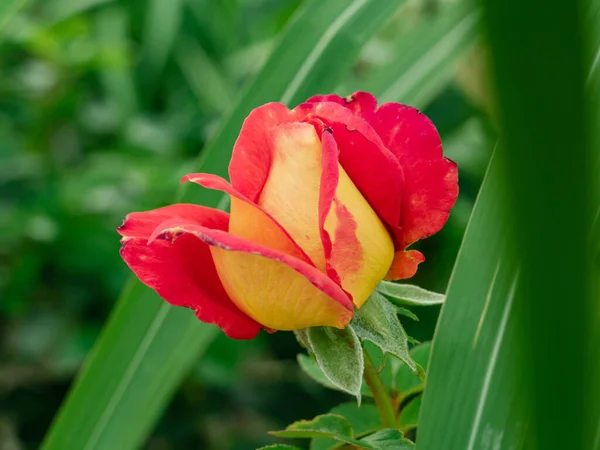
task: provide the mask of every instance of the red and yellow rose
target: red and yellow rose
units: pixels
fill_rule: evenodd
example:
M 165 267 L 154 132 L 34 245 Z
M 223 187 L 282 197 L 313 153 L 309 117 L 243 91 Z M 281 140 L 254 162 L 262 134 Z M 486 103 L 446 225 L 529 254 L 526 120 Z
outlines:
M 425 257 L 408 246 L 439 231 L 446 221 L 458 194 L 456 164 L 443 157 L 440 137 L 430 120 L 414 108 L 390 102 L 377 107 L 376 99 L 368 93 L 358 92 L 347 98 L 331 95 L 314 97 L 292 110 L 279 103 L 266 104 L 250 112 L 235 144 L 229 169 L 230 182 L 211 174 L 189 174 L 182 179 L 224 192 L 231 197 L 231 213 L 193 204 L 177 204 L 150 211 L 130 214 L 118 230 L 122 237 L 121 256 L 140 279 L 171 304 L 192 308 L 200 320 L 220 326 L 230 338 L 251 339 L 261 330 L 292 330 L 315 326 L 345 327 L 382 279 L 394 280 L 412 277 Z

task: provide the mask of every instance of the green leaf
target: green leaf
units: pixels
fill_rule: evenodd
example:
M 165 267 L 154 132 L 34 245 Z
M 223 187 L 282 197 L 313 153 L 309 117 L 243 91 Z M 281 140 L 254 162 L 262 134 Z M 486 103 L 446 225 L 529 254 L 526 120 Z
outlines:
M 88 10 L 99 6 L 106 3 L 112 2 L 115 0 L 50 0 L 44 3 L 43 8 L 44 14 L 50 22 L 57 22 L 65 20 L 73 16 L 83 13 Z
M 234 104 L 233 97 L 233 89 L 219 67 L 211 60 L 201 46 L 190 39 L 183 39 L 176 51 L 176 60 L 191 89 L 202 103 L 208 106 L 217 112 L 224 113 L 229 111 Z M 205 88 L 210 85 L 210 89 Z
M 268 433 L 275 436 L 285 438 L 302 438 L 343 437 L 353 437 L 353 430 L 348 420 L 342 416 L 334 414 L 325 414 L 316 417 L 311 420 L 302 420 L 289 425 L 285 430 L 279 431 L 273 431 Z
M 519 352 L 520 345 L 514 333 L 514 321 L 511 317 L 515 284 L 516 267 L 504 256 L 506 223 L 497 200 L 503 188 L 502 177 L 497 160 L 493 158 L 472 214 L 449 286 L 447 300 L 443 308 L 431 350 L 432 354 L 422 406 L 419 427 L 419 447 L 427 450 L 440 448 L 470 450 L 483 446 L 484 440 L 503 449 L 522 445 L 529 412 L 522 399 L 525 393 L 515 389 L 522 374 L 516 371 L 513 363 L 515 352 Z M 439 434 L 449 429 L 454 431 L 443 437 Z
M 355 447 L 372 450 L 407 450 L 414 449 L 415 447 L 414 443 L 406 439 L 404 439 L 401 431 L 394 429 L 382 429 L 371 435 L 359 440 L 339 437 L 334 438 L 337 440 L 350 444 Z
M 344 446 L 345 444 L 336 440 L 332 438 L 312 438 L 310 445 L 310 450 L 334 450 Z
M 365 434 L 373 432 L 381 428 L 381 418 L 378 410 L 376 406 L 372 404 L 367 404 L 357 405 L 356 402 L 347 402 L 339 405 L 330 410 L 330 413 L 340 415 L 346 418 L 350 423 L 354 432 L 354 436 L 360 437 Z
M 408 309 L 403 307 L 396 307 L 396 310 L 398 314 L 409 318 L 414 321 L 419 321 L 419 320 L 418 316 Z
M 417 427 L 418 423 L 419 416 L 421 404 L 421 395 L 408 403 L 402 410 L 399 416 L 398 422 L 402 430 L 405 432 Z
M 522 337 L 517 331 L 516 316 L 524 305 L 516 302 L 518 264 L 507 255 L 507 216 L 503 214 L 498 199 L 505 190 L 504 177 L 496 156 L 491 163 L 470 220 L 448 290 L 448 300 L 443 309 L 432 348 L 431 365 L 420 418 L 419 447 L 425 449 L 437 449 L 441 445 L 449 449 L 475 449 L 488 443 L 505 448 L 521 446 L 533 439 L 529 425 L 532 413 L 522 372 L 517 365 L 517 359 L 523 357 Z M 443 437 L 439 434 L 450 428 L 454 433 Z M 569 313 L 560 307 L 561 314 Z M 462 408 L 455 408 L 458 402 Z
M 513 106 L 503 105 L 503 134 L 509 135 L 510 156 L 496 154 L 492 160 L 473 211 L 453 273 L 433 344 L 430 367 L 419 423 L 419 450 L 471 450 L 482 448 L 588 449 L 598 445 L 600 418 L 597 401 L 590 401 L 591 396 L 598 399 L 598 356 L 586 352 L 594 338 L 589 327 L 594 324 L 598 330 L 597 299 L 583 291 L 588 284 L 589 242 L 581 243 L 593 228 L 583 214 L 598 208 L 599 203 L 584 204 L 594 183 L 586 183 L 585 167 L 594 168 L 596 184 L 599 179 L 598 151 L 590 152 L 580 138 L 587 133 L 579 128 L 588 121 L 581 117 L 584 95 L 577 92 L 581 82 L 577 63 L 566 62 L 581 50 L 581 44 L 572 40 L 586 34 L 576 26 L 576 3 L 563 3 L 560 8 L 545 8 L 542 17 L 538 14 L 542 2 L 528 2 L 516 25 L 507 10 L 489 16 L 488 21 L 494 23 L 495 45 L 502 62 L 494 78 L 499 79 L 501 103 L 507 101 Z M 553 238 L 564 229 L 569 229 L 569 250 L 554 257 Z M 507 191 L 528 201 L 518 211 L 505 209 Z M 489 8 L 514 8 L 516 2 L 486 2 Z M 562 105 L 560 119 L 546 109 L 550 103 Z M 573 149 L 566 165 L 563 151 L 564 144 Z M 559 172 L 561 184 L 555 184 L 548 174 Z M 596 13 L 592 18 L 595 30 L 600 16 Z M 514 233 L 517 220 L 523 226 L 518 228 L 518 239 Z M 525 168 L 527 178 L 516 183 Z M 552 48 L 552 59 L 543 53 Z M 565 298 L 575 299 L 565 307 Z M 559 433 L 557 429 L 568 429 L 569 433 Z M 539 288 L 533 293 L 530 282 Z M 561 212 L 555 221 L 553 211 Z
M 297 360 L 300 366 L 305 373 L 312 379 L 325 387 L 335 390 L 345 392 L 339 388 L 330 381 L 324 374 L 315 360 L 311 357 L 305 354 L 301 353 L 297 355 Z
M 396 365 L 393 368 L 395 384 L 396 389 L 400 392 L 407 393 L 422 385 L 423 381 L 404 364 L 394 363 L 393 358 L 391 363 Z M 431 347 L 431 342 L 426 342 L 412 348 L 410 352 L 411 358 L 426 371 L 427 369 Z
M 357 397 L 360 404 L 360 393 L 364 368 L 364 361 L 361 344 L 356 334 L 350 326 L 342 330 L 330 327 L 310 327 L 307 332 L 310 347 L 319 367 L 327 379 L 338 388 Z
M 442 304 L 445 299 L 444 295 L 426 290 L 417 286 L 384 281 L 379 283 L 376 289 L 379 292 L 395 304 L 402 306 L 425 306 Z
M 17 12 L 20 9 L 26 4 L 28 0 L 6 0 L 0 3 L 0 32 L 4 27 Z
M 308 329 L 299 329 L 301 330 L 296 330 L 295 329 L 294 334 L 299 344 L 304 348 L 310 350 L 310 345 L 308 341 L 307 330 Z
M 411 449 L 415 447 L 414 443 L 408 440 L 403 438 L 403 434 L 401 431 L 394 429 L 384 429 L 362 439 L 361 441 L 368 443 L 377 449 L 384 450 L 400 450 Z
M 150 0 L 146 2 L 145 14 L 144 33 L 142 43 L 142 52 L 143 58 L 141 62 L 142 72 L 150 81 L 149 86 L 153 86 L 153 82 L 163 69 L 166 63 L 172 49 L 179 30 L 182 19 L 184 0 L 171 0 L 167 1 L 159 0 Z
M 375 291 L 361 308 L 356 312 L 349 326 L 361 340 L 366 340 L 371 342 L 378 346 L 382 351 L 394 355 L 402 361 L 416 373 L 417 367 L 409 353 L 407 336 L 398 318 L 395 306 L 388 302 L 384 296 Z
M 381 428 L 381 420 L 379 412 L 376 406 L 372 404 L 363 404 L 359 406 L 354 402 L 347 402 L 339 405 L 330 410 L 330 413 L 339 415 L 345 417 L 350 423 L 354 432 L 354 436 L 359 437 L 366 434 L 375 432 Z M 330 438 L 314 438 L 311 442 L 310 450 L 329 450 L 337 448 L 344 445 Z
M 302 370 L 312 379 L 323 386 L 330 389 L 347 393 L 347 392 L 333 384 L 325 375 L 315 360 L 315 359 L 305 354 L 297 354 L 297 360 Z M 361 389 L 361 396 L 372 397 L 371 391 L 363 381 Z M 391 380 L 391 374 L 388 378 Z
M 215 327 L 200 323 L 191 311 L 170 306 L 135 279 L 124 292 L 58 415 L 41 448 L 52 450 L 73 448 L 85 450 L 140 448 L 146 435 L 176 388 L 201 353 L 218 331 Z M 349 3 L 345 0 L 311 0 L 303 4 L 283 32 L 271 55 L 255 80 L 245 92 L 210 144 L 203 150 L 201 163 L 196 169 L 225 176 L 233 145 L 244 119 L 252 108 L 288 95 L 292 103 L 301 101 L 309 95 L 331 90 L 352 63 L 361 46 L 401 3 L 361 0 Z M 106 90 L 125 121 L 136 108 L 136 99 L 132 94 L 128 66 L 108 66 L 101 75 Z M 98 33 L 110 56 L 116 46 L 125 41 L 126 22 L 119 10 L 109 8 L 98 13 Z M 186 190 L 180 201 L 216 207 L 222 196 L 206 189 Z
M 371 92 L 377 96 L 380 102 L 397 101 L 420 108 L 424 107 L 452 80 L 454 73 L 452 67 L 458 58 L 464 55 L 477 41 L 479 35 L 480 17 L 476 2 L 475 1 L 438 2 L 434 11 L 426 16 L 412 31 L 400 35 L 389 54 L 394 55 L 384 64 L 374 66 L 370 72 L 345 86 L 347 91 L 364 90 Z
M 270 445 L 262 447 L 256 450 L 302 450 L 300 447 L 283 444 L 272 444 L 274 445 Z
M 78 448 L 85 449 L 114 448 L 113 444 L 123 449 L 134 448 L 150 428 L 186 373 L 181 367 L 188 368 L 210 343 L 218 331 L 215 327 L 190 320 L 190 311 L 179 308 L 173 308 L 136 280 L 124 292 L 123 298 L 118 304 L 100 338 L 84 365 L 69 399 L 61 411 L 42 448 L 51 449 Z
M 100 77 L 108 102 L 113 114 L 117 117 L 120 124 L 126 124 L 138 110 L 138 100 L 132 70 L 132 56 L 128 44 L 129 23 L 124 9 L 118 6 L 111 6 L 94 15 L 97 38 L 101 52 L 100 62 L 101 64 Z

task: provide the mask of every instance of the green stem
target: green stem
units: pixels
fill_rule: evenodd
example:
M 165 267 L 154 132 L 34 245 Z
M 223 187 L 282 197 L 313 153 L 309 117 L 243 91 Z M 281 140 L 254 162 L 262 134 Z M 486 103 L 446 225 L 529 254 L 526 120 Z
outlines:
M 384 428 L 395 428 L 396 417 L 394 408 L 392 404 L 391 399 L 380 377 L 376 367 L 369 355 L 367 351 L 363 348 L 364 360 L 365 364 L 364 371 L 364 378 L 373 396 L 376 405 L 380 413 L 382 424 Z

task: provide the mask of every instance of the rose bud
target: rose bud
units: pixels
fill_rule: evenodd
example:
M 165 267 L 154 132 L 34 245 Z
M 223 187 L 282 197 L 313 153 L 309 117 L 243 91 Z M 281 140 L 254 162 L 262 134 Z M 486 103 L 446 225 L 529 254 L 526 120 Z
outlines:
M 314 326 L 345 327 L 382 279 L 393 280 L 411 278 L 425 257 L 408 246 L 441 230 L 458 195 L 457 166 L 442 155 L 442 144 L 432 121 L 412 107 L 389 102 L 378 107 L 374 96 L 360 91 L 347 98 L 331 95 L 314 97 L 292 110 L 280 103 L 270 103 L 254 109 L 246 119 L 235 144 L 229 168 L 230 183 L 214 174 L 190 174 L 182 179 L 224 192 L 231 197 L 230 214 L 204 206 L 177 204 L 150 211 L 129 214 L 118 232 L 123 236 L 121 256 L 142 282 L 151 287 L 170 304 L 192 308 L 200 320 L 218 325 L 230 338 L 251 339 L 261 330 L 294 330 Z

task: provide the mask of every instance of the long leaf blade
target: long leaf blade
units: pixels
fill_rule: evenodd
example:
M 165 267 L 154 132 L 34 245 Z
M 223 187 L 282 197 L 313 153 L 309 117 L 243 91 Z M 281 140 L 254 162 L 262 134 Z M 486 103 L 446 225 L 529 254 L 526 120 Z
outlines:
M 400 35 L 393 47 L 393 58 L 385 64 L 373 68 L 364 76 L 347 83 L 343 88 L 350 91 L 363 90 L 374 93 L 381 102 L 395 101 L 422 108 L 452 80 L 453 74 L 452 67 L 458 59 L 473 47 L 479 37 L 480 19 L 480 12 L 475 2 L 470 0 L 460 0 L 454 4 L 440 5 L 438 10 L 430 16 L 425 17 L 410 33 Z
M 532 262 L 524 263 L 522 255 L 516 259 L 512 242 L 519 241 L 518 251 L 528 255 L 538 252 L 536 258 L 545 253 L 536 246 L 539 231 L 529 223 L 518 230 L 525 235 L 514 240 L 509 237 L 516 220 L 539 221 L 547 216 L 536 209 L 509 214 L 502 207 L 507 191 L 514 195 L 523 195 L 524 183 L 506 187 L 506 180 L 514 181 L 514 174 L 509 177 L 505 171 L 506 163 L 497 154 L 491 163 L 470 221 L 450 284 L 433 345 L 429 376 L 420 418 L 419 447 L 425 450 L 441 448 L 467 450 L 482 448 L 590 448 L 591 434 L 584 429 L 588 423 L 597 428 L 600 417 L 596 402 L 587 405 L 581 401 L 581 386 L 586 386 L 585 362 L 581 356 L 586 346 L 584 318 L 579 316 L 583 305 L 592 305 L 584 295 L 587 253 L 579 246 L 577 264 L 561 273 L 559 290 L 555 291 L 557 276 L 546 277 L 547 287 L 532 292 L 531 287 L 537 278 L 531 274 Z M 512 82 L 501 87 L 500 94 L 509 95 L 508 86 L 519 94 L 518 105 L 533 116 L 539 106 L 539 77 L 528 78 L 540 68 L 515 66 L 506 59 L 502 63 L 503 70 L 511 72 Z M 588 207 L 582 204 L 587 195 L 581 193 L 582 184 L 575 180 L 561 185 L 563 199 L 552 206 L 563 213 L 573 206 L 561 202 L 572 202 L 576 196 L 582 211 Z M 557 125 L 556 118 L 544 113 L 541 127 L 538 116 L 533 124 L 528 120 L 527 133 L 539 142 L 548 143 L 548 136 L 542 136 Z M 542 171 L 529 167 L 529 178 L 535 180 L 524 195 L 529 198 L 540 196 L 538 200 L 543 205 L 550 190 L 537 188 L 551 181 L 536 179 Z M 557 297 L 557 292 L 573 283 L 578 284 L 568 299 L 581 302 L 573 311 L 564 297 Z M 552 273 L 557 262 L 546 255 L 545 260 L 538 260 L 533 269 Z M 522 141 L 514 146 L 525 154 L 535 149 L 545 156 L 549 148 L 557 153 L 556 143 L 524 150 Z M 503 117 L 507 132 L 518 136 L 523 117 L 517 122 Z M 585 230 L 582 235 L 589 236 L 589 225 L 580 213 L 567 216 Z M 558 167 L 558 159 L 538 157 L 539 165 L 548 164 L 563 174 L 569 167 Z M 569 90 L 581 84 L 571 67 L 566 67 Z M 529 156 L 511 153 L 511 162 L 527 165 Z M 545 226 L 556 233 L 561 228 L 560 221 L 545 220 Z M 565 335 L 575 316 L 582 330 Z M 557 436 L 558 419 L 562 428 L 567 427 L 570 431 L 567 435 Z M 529 52 L 528 58 L 544 57 L 542 47 L 536 52 Z M 538 353 L 533 357 L 525 350 L 532 342 Z M 586 177 L 572 167 L 567 177 Z M 561 123 L 559 134 L 574 128 Z M 574 102 L 583 110 L 582 97 Z M 530 293 L 523 298 L 524 288 L 528 284 Z M 584 149 L 582 141 L 573 140 L 574 144 Z M 583 150 L 576 158 L 586 158 Z M 551 83 L 543 86 L 558 86 L 562 83 Z M 548 407 L 548 398 L 552 398 L 552 408 Z M 513 97 L 511 115 L 517 98 Z M 535 383 L 530 377 L 536 372 Z M 571 112 L 575 104 L 568 103 Z M 566 138 L 562 135 L 556 142 Z

